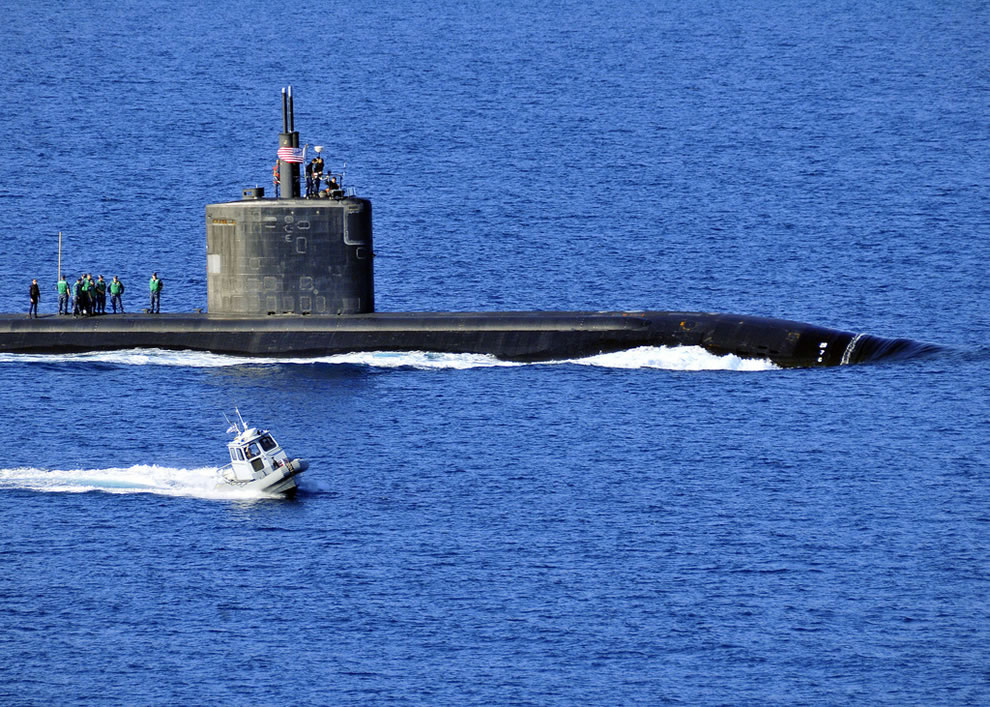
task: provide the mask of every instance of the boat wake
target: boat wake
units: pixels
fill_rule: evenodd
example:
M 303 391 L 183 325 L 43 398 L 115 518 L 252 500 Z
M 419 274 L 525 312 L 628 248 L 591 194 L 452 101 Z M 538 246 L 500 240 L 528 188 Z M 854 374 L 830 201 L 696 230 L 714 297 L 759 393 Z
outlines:
M 154 465 L 136 465 L 125 468 L 58 470 L 46 470 L 34 468 L 0 469 L 0 490 L 15 489 L 43 492 L 66 493 L 102 492 L 112 494 L 130 494 L 141 493 L 168 496 L 223 500 L 254 500 L 278 497 L 263 493 L 234 487 L 221 483 L 215 466 L 190 469 L 161 467 Z M 301 482 L 300 487 L 306 489 L 306 484 Z
M 745 359 L 733 355 L 717 356 L 698 346 L 642 347 L 584 358 L 532 363 L 506 362 L 490 355 L 423 352 L 364 352 L 305 358 L 281 357 L 243 357 L 204 352 L 146 349 L 68 354 L 0 354 L 0 363 L 16 362 L 71 363 L 99 363 L 117 365 L 148 365 L 211 368 L 239 366 L 304 365 L 354 365 L 372 368 L 430 370 L 449 369 L 460 370 L 482 368 L 532 366 L 577 365 L 619 369 L 657 369 L 683 371 L 756 371 L 779 370 L 778 366 L 766 359 Z

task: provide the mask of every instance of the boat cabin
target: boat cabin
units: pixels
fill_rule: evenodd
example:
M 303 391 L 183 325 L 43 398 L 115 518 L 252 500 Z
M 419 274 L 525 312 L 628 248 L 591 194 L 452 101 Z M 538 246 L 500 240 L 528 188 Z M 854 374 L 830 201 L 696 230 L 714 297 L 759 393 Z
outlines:
M 256 428 L 247 428 L 227 445 L 232 464 L 224 468 L 225 476 L 236 482 L 247 482 L 264 477 L 284 465 L 289 461 L 286 453 L 267 430 L 260 430 Z

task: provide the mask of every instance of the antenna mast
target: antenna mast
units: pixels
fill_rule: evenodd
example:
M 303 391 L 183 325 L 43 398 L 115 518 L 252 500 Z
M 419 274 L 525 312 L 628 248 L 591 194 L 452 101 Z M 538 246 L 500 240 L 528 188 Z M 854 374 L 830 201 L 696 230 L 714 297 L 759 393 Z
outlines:
M 283 130 L 279 135 L 279 148 L 288 147 L 299 148 L 299 134 L 294 129 L 294 110 L 291 84 L 288 88 L 283 87 L 282 92 Z M 300 170 L 298 162 L 289 162 L 279 159 L 279 170 L 281 186 L 281 199 L 300 198 Z

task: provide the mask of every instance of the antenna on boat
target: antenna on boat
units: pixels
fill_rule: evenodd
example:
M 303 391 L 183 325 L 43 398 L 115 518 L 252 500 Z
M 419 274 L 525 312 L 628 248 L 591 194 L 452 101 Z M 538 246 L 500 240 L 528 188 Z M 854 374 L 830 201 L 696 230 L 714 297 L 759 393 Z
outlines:
M 236 424 L 231 422 L 227 416 L 226 413 L 222 413 L 225 420 L 228 424 L 227 433 L 239 433 L 239 430 Z
M 246 424 L 243 419 L 237 407 L 235 407 L 235 411 L 237 414 L 241 424 L 242 430 L 246 430 L 247 428 Z

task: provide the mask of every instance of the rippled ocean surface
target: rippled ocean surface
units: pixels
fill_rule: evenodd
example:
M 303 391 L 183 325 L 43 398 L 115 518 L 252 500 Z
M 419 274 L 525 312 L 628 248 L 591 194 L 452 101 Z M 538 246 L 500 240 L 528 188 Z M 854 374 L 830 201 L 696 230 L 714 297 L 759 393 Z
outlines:
M 43 283 L 42 312 L 53 312 L 59 230 L 64 271 L 120 275 L 130 307 L 140 308 L 152 269 L 165 279 L 164 310 L 206 307 L 204 206 L 268 183 L 281 123 L 280 87 L 294 85 L 297 128 L 374 208 L 378 310 L 685 309 L 771 316 L 942 345 L 943 352 L 916 360 L 818 370 L 778 370 L 766 362 L 720 359 L 695 349 L 642 349 L 590 360 L 518 365 L 475 356 L 385 353 L 286 362 L 160 351 L 0 358 L 0 403 L 7 416 L 0 473 L 0 704 L 746 704 L 987 704 L 990 700 L 990 452 L 990 285 L 990 8 L 985 2 L 493 3 L 480 7 L 414 0 L 353 5 L 69 0 L 4 8 L 0 137 L 0 312 L 26 312 L 30 278 Z M 233 406 L 311 464 L 293 500 L 235 495 L 214 485 Z

